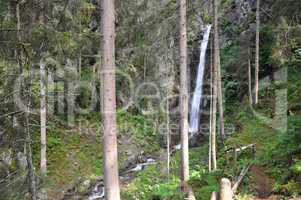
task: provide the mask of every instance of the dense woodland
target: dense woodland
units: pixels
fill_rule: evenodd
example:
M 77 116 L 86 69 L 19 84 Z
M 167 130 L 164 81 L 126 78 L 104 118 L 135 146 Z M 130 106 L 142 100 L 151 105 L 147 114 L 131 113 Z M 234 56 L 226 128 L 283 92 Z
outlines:
M 296 0 L 0 0 L 0 200 L 121 200 L 221 200 L 300 199 L 301 193 L 301 0 Z

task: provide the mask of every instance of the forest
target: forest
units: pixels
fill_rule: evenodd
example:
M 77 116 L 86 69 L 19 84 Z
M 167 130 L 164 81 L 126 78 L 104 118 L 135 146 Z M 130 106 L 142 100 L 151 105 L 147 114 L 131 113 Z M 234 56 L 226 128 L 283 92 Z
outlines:
M 301 0 L 0 0 L 0 200 L 301 200 Z

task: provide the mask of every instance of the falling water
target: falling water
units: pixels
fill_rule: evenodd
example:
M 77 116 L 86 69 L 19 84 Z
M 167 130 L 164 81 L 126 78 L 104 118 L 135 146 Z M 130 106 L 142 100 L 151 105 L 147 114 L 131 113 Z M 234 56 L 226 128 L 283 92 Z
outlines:
M 205 30 L 204 31 L 203 41 L 202 41 L 200 49 L 200 59 L 198 67 L 198 71 L 196 85 L 191 104 L 190 117 L 190 125 L 189 132 L 193 134 L 197 132 L 199 127 L 199 118 L 200 106 L 202 98 L 203 92 L 203 84 L 204 72 L 205 64 L 206 52 L 208 44 L 209 37 L 210 35 L 211 25 L 207 25 Z

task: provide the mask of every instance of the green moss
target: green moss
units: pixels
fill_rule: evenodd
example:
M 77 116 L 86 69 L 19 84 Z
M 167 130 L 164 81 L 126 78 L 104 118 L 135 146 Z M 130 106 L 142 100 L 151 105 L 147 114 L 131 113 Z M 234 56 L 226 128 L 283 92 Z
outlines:
M 300 175 L 301 173 L 301 160 L 300 160 L 294 164 L 291 168 L 291 169 L 293 172 L 294 173 L 297 175 Z
M 119 134 L 120 136 L 125 135 L 126 135 L 132 138 L 132 140 L 133 144 L 139 146 L 137 147 L 141 147 L 145 153 L 149 153 L 149 154 L 159 150 L 160 148 L 157 139 L 158 132 L 156 128 L 155 120 L 149 116 L 147 117 L 143 115 L 134 115 L 130 113 L 121 111 L 120 112 L 119 110 L 117 119 Z
M 100 139 L 97 135 L 88 135 L 80 134 L 77 129 L 71 130 L 59 124 L 61 123 L 54 123 L 50 121 L 48 126 L 47 139 L 47 168 L 48 172 L 47 179 L 44 183 L 46 182 L 50 197 L 57 198 L 62 195 L 61 191 L 65 191 L 73 185 L 80 178 L 86 178 L 98 176 L 102 175 L 102 147 Z M 39 155 L 40 150 L 39 141 L 39 134 L 33 134 L 34 138 L 33 148 L 34 152 L 34 160 L 37 169 L 40 161 Z

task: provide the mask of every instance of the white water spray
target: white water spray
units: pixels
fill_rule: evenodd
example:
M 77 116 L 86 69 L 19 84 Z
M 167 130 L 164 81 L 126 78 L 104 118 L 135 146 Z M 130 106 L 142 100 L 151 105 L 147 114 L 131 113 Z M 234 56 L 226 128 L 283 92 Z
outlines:
M 191 104 L 190 117 L 189 132 L 193 134 L 192 135 L 198 131 L 199 127 L 199 122 L 200 114 L 199 116 L 200 111 L 200 107 L 203 94 L 203 86 L 204 72 L 205 66 L 206 52 L 208 44 L 211 29 L 211 25 L 207 25 L 204 31 L 203 41 L 202 41 L 200 49 L 200 58 L 198 67 L 198 71 L 196 85 Z

